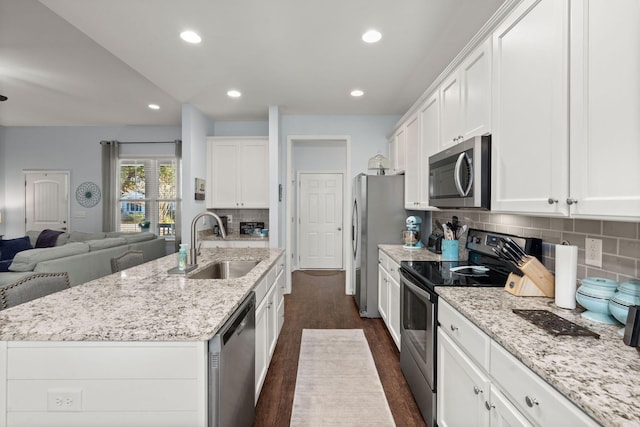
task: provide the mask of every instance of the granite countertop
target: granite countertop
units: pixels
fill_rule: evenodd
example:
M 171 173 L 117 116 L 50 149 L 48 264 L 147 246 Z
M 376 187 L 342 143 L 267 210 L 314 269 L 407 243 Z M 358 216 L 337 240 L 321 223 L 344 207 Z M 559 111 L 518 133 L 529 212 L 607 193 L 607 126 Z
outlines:
M 400 264 L 401 261 L 437 261 L 441 260 L 441 255 L 433 253 L 425 248 L 417 249 L 406 249 L 401 245 L 381 244 L 377 246 L 393 259 L 396 263 Z
M 222 240 L 231 241 L 244 241 L 248 240 L 255 241 L 269 241 L 269 236 L 264 236 L 252 234 L 241 234 L 234 232 L 228 233 L 226 239 L 224 239 L 220 236 L 211 233 L 205 234 L 198 234 L 199 241 L 224 241 Z
M 198 259 L 199 268 L 190 273 L 195 273 L 213 262 L 221 260 L 262 260 L 247 275 L 236 279 L 214 280 L 199 280 L 189 279 L 183 275 L 171 275 L 166 272 L 177 265 L 177 255 L 173 254 L 75 287 L 40 298 L 0 312 L 0 340 L 11 341 L 201 341 L 211 338 L 283 253 L 283 249 L 243 248 L 203 249 Z
M 640 353 L 637 349 L 624 345 L 618 331 L 622 325 L 611 326 L 590 321 L 581 317 L 579 311 L 562 309 L 553 304 L 553 299 L 541 297 L 516 297 L 499 288 L 437 287 L 437 293 L 445 300 L 532 370 L 599 422 L 606 426 L 640 426 Z M 548 310 L 564 318 L 587 328 L 599 334 L 601 338 L 564 336 L 555 337 L 512 312 L 514 308 Z

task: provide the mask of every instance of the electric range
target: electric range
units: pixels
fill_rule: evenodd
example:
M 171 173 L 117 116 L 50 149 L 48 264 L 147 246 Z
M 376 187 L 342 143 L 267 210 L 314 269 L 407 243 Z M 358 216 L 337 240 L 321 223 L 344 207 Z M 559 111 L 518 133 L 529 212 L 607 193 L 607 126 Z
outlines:
M 437 287 L 442 286 L 503 287 L 510 272 L 520 273 L 514 265 L 498 257 L 494 250 L 503 239 L 509 238 L 530 255 L 541 258 L 542 244 L 540 239 L 520 237 L 501 233 L 470 229 L 464 246 L 469 252 L 468 261 L 403 261 L 400 268 L 401 288 L 401 347 L 400 358 L 401 368 L 427 425 L 436 425 L 436 394 L 437 386 L 436 369 L 437 311 L 438 302 Z

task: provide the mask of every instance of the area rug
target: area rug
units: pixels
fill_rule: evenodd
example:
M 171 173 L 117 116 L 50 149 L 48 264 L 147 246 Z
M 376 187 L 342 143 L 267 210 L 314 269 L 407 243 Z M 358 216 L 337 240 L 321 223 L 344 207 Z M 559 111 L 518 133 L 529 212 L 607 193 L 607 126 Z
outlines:
M 363 329 L 303 329 L 302 339 L 291 420 L 291 426 L 395 426 Z

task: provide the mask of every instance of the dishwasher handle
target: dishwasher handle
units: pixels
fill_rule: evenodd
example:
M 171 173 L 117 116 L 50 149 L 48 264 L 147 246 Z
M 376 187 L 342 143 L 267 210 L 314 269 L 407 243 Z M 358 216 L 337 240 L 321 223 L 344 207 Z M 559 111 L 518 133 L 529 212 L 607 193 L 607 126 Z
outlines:
M 252 292 L 250 297 L 247 298 L 236 311 L 233 318 L 229 320 L 222 330 L 222 343 L 223 347 L 234 335 L 240 335 L 247 325 L 247 317 L 255 308 L 255 294 Z

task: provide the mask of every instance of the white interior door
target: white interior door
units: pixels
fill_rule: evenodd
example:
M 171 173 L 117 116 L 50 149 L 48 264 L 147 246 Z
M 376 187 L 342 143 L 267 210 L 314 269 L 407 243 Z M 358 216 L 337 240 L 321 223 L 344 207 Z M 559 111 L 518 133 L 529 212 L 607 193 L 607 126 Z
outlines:
M 68 231 L 68 220 L 70 208 L 69 191 L 69 183 L 70 173 L 67 171 L 25 171 L 25 222 L 26 230 L 39 230 L 50 229 Z
M 298 177 L 300 190 L 299 197 L 299 214 L 298 241 L 299 255 L 298 266 L 302 269 L 343 269 L 343 173 L 300 173 Z

